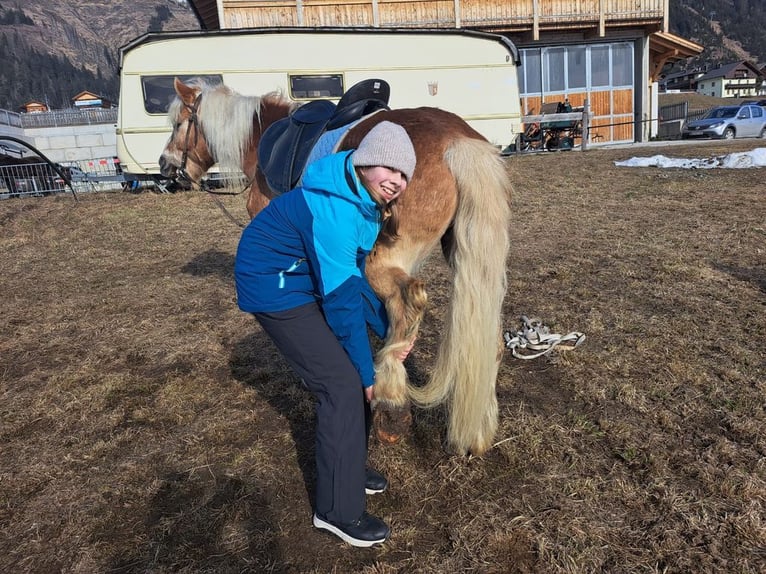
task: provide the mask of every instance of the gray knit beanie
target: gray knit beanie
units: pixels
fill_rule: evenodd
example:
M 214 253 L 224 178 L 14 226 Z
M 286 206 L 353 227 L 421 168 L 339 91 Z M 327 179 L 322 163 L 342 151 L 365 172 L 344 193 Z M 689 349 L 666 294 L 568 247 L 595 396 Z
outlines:
M 383 166 L 397 170 L 403 173 L 409 182 L 412 178 L 416 164 L 416 157 L 413 145 L 405 129 L 400 125 L 387 121 L 383 121 L 375 126 L 368 132 L 352 155 L 352 162 L 354 166 Z

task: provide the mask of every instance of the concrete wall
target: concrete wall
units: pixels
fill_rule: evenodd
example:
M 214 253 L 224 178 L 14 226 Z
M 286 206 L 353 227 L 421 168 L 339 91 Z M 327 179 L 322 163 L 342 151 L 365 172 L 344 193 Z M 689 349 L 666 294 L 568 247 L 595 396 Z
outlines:
M 116 156 L 116 124 L 95 124 L 74 126 L 37 128 L 26 128 L 24 132 L 27 139 L 53 162 L 68 162 Z
M 0 154 L 4 150 L 16 150 L 27 149 L 9 140 L 3 138 L 2 136 L 9 136 L 24 141 L 34 146 L 34 143 L 30 137 L 26 135 L 24 130 L 21 126 L 21 121 L 18 113 L 0 109 Z

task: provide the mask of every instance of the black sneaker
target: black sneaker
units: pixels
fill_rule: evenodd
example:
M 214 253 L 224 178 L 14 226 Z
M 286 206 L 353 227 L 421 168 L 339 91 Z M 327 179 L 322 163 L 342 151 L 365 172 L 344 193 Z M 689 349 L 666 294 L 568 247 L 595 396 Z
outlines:
M 366 468 L 366 473 L 365 490 L 366 494 L 375 494 L 384 492 L 387 488 L 388 482 L 384 476 L 375 470 L 370 468 Z
M 369 514 L 365 510 L 359 520 L 349 523 L 334 523 L 322 518 L 315 513 L 313 517 L 313 524 L 316 528 L 326 530 L 334 534 L 351 545 L 357 547 L 368 547 L 384 542 L 390 534 L 390 529 L 382 520 Z

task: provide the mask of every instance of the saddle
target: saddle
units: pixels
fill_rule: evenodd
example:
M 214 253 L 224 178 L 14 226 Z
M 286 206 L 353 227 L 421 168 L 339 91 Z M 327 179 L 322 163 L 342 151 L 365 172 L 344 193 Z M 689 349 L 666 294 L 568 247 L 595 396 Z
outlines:
M 288 116 L 275 122 L 264 131 L 259 144 L 258 153 L 259 166 L 271 190 L 278 195 L 293 189 L 300 181 L 311 156 L 312 150 L 322 135 L 329 131 L 338 130 L 351 124 L 376 111 L 389 108 L 390 87 L 386 81 L 379 79 L 368 79 L 357 83 L 344 93 L 337 105 L 329 100 L 313 100 L 299 107 Z

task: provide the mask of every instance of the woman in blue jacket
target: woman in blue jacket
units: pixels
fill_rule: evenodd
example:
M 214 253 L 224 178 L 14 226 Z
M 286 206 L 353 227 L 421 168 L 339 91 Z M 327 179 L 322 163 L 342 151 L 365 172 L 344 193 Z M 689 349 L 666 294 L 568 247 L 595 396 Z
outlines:
M 415 151 L 408 135 L 402 126 L 383 120 L 366 135 L 355 150 L 334 154 L 310 164 L 299 187 L 273 200 L 244 230 L 236 254 L 235 275 L 239 308 L 254 315 L 286 359 L 317 399 L 316 459 L 317 475 L 313 526 L 332 532 L 351 545 L 365 547 L 385 541 L 391 531 L 384 521 L 365 512 L 365 493 L 383 492 L 388 484 L 384 477 L 366 466 L 370 413 L 369 403 L 374 397 L 374 366 L 367 325 L 382 339 L 388 326 L 385 308 L 369 286 L 364 273 L 364 263 L 381 230 L 395 238 L 396 232 L 395 202 L 412 178 L 416 163 Z

